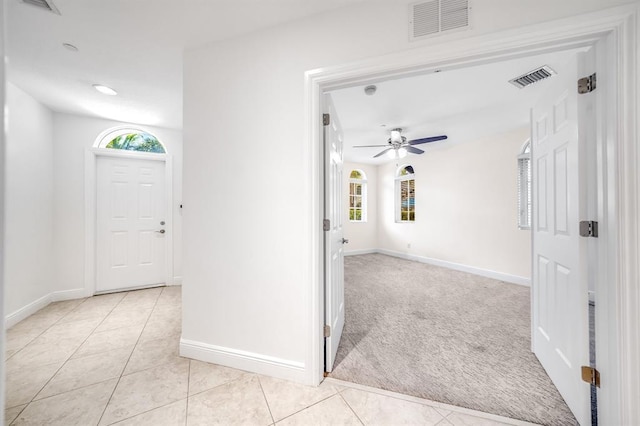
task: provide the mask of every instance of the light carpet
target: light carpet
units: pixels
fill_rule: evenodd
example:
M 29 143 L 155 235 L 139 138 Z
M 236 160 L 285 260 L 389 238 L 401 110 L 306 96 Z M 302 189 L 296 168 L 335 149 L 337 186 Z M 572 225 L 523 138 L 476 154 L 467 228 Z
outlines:
M 345 257 L 345 287 L 346 321 L 335 364 L 330 377 L 494 414 L 547 425 L 573 425 L 577 422 L 535 356 L 530 352 L 530 299 L 529 288 L 458 271 L 378 254 Z

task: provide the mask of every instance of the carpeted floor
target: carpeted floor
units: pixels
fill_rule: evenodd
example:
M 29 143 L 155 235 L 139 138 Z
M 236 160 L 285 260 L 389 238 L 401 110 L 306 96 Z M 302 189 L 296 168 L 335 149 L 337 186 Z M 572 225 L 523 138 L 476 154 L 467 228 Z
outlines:
M 346 322 L 333 371 L 330 377 L 522 420 L 548 425 L 576 425 L 575 419 L 534 355 L 530 351 L 530 301 L 529 288 L 448 269 L 377 254 L 345 257 L 345 288 Z

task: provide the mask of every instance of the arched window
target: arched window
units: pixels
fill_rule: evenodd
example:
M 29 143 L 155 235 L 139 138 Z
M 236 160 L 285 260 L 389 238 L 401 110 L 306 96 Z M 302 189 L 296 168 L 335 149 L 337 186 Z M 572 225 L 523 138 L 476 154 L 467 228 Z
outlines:
M 396 222 L 415 222 L 415 176 L 413 167 L 410 165 L 400 166 L 397 172 L 396 181 Z
M 354 170 L 350 172 L 349 185 L 349 220 L 353 222 L 366 222 L 366 176 L 364 172 L 360 170 Z
M 517 158 L 518 176 L 517 189 L 518 187 L 518 210 L 519 214 L 518 219 L 518 223 L 519 229 L 531 229 L 532 201 L 532 181 L 531 158 L 531 147 L 530 140 L 527 140 L 523 146 L 520 153 Z
M 153 135 L 143 130 L 132 128 L 119 128 L 107 132 L 101 137 L 98 146 L 100 148 L 131 151 L 163 154 L 167 152 L 161 142 Z

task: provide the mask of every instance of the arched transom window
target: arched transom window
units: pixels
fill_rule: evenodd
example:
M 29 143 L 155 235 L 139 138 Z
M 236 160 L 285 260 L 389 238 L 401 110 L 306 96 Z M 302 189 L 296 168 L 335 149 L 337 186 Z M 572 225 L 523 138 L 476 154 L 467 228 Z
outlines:
M 366 222 L 366 176 L 364 172 L 360 170 L 354 170 L 350 172 L 349 185 L 349 220 L 355 222 Z
M 415 179 L 414 168 L 410 165 L 400 166 L 397 172 L 396 181 L 396 220 L 399 222 L 415 222 Z
M 106 133 L 101 139 L 98 147 L 101 148 L 118 150 L 142 152 L 164 154 L 166 151 L 162 143 L 153 135 L 147 132 L 138 129 L 130 128 L 121 128 Z

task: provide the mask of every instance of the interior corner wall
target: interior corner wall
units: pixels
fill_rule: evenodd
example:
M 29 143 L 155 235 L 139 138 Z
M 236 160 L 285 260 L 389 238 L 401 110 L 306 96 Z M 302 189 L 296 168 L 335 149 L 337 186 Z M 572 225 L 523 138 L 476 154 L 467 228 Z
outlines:
M 531 277 L 531 231 L 518 229 L 517 157 L 529 135 L 529 128 L 525 127 L 478 140 L 449 146 L 443 145 L 420 156 L 410 155 L 398 163 L 394 162 L 379 167 L 379 213 L 378 232 L 380 249 L 398 255 L 456 264 L 480 272 L 493 272 L 527 280 Z M 398 166 L 411 164 L 415 170 L 416 192 L 416 221 L 412 223 L 398 223 L 395 218 L 396 198 L 395 177 Z
M 371 252 L 375 252 L 378 246 L 377 228 L 378 216 L 377 210 L 378 206 L 377 196 L 378 166 L 376 165 L 344 162 L 343 167 L 343 174 L 344 178 L 343 191 L 343 236 L 350 241 L 345 247 L 344 251 L 345 255 L 354 254 L 361 254 Z M 366 177 L 366 203 L 365 207 L 366 213 L 366 221 L 358 222 L 349 220 L 349 194 L 350 172 L 357 169 L 364 172 Z
M 63 113 L 53 113 L 53 137 L 55 148 L 53 159 L 54 169 L 54 187 L 55 195 L 54 208 L 55 234 L 54 256 L 56 268 L 56 291 L 65 292 L 72 295 L 84 293 L 85 238 L 85 154 L 94 144 L 98 136 L 105 130 L 119 126 L 131 126 L 146 129 L 156 136 L 165 146 L 168 152 L 173 158 L 173 223 L 174 280 L 181 284 L 182 258 L 182 215 L 179 207 L 182 202 L 182 132 L 177 130 L 128 123 Z
M 52 258 L 53 238 L 53 146 L 52 130 L 53 124 L 52 112 L 29 95 L 11 83 L 7 83 L 7 105 L 8 117 L 5 170 L 5 228 L 4 251 L 5 258 L 4 279 L 5 312 L 9 315 L 18 315 L 20 310 L 48 296 L 52 290 L 53 264 Z
M 184 55 L 184 264 L 182 353 L 186 354 L 186 341 L 199 348 L 199 358 L 229 365 L 241 363 L 244 369 L 316 384 L 318 379 L 312 341 L 316 338 L 311 300 L 313 283 L 309 281 L 316 268 L 310 236 L 316 224 L 310 224 L 312 201 L 317 197 L 311 184 L 307 146 L 305 95 L 305 72 L 418 47 L 425 47 L 574 15 L 625 3 L 632 0 L 521 0 L 486 0 L 474 2 L 471 29 L 413 42 L 408 41 L 408 6 L 413 0 L 400 0 L 392 2 L 357 2 L 347 7 L 186 51 Z
M 7 110 L 6 106 L 5 53 L 5 30 L 6 26 L 5 17 L 5 2 L 0 2 L 0 58 L 2 58 L 0 65 L 0 170 L 6 172 L 5 151 L 6 143 L 5 115 Z M 0 301 L 0 319 L 5 319 L 5 285 L 4 274 L 6 254 L 4 244 L 5 239 L 4 234 L 5 198 L 5 173 L 0 173 Z M 5 363 L 0 363 L 0 412 L 4 412 L 5 408 L 6 382 L 5 377 Z M 5 327 L 0 327 L 0 353 L 4 354 L 6 345 L 6 332 Z

